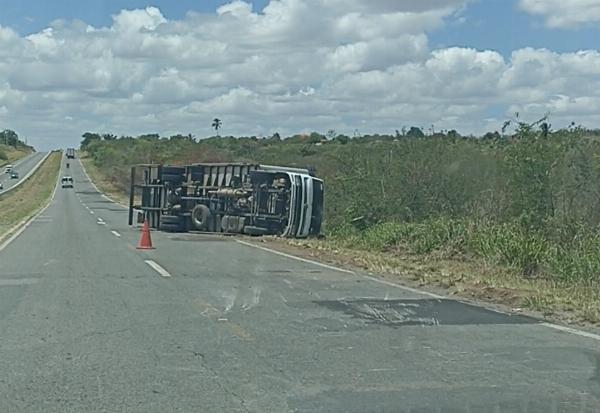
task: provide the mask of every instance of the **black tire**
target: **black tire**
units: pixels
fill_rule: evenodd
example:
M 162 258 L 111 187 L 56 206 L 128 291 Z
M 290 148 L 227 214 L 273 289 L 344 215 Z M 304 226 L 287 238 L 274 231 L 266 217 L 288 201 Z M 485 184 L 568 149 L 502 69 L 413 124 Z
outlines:
M 159 230 L 166 232 L 183 232 L 184 230 L 183 222 L 182 217 L 178 216 L 168 215 L 162 215 L 160 218 Z
M 161 226 L 164 222 L 164 224 L 175 224 L 180 225 L 181 223 L 181 217 L 177 216 L 169 215 L 162 215 L 160 220 L 161 222 Z
M 259 236 L 266 235 L 269 231 L 265 228 L 253 226 L 245 226 L 243 230 L 244 233 L 248 235 L 255 236 Z
M 192 210 L 191 217 L 192 224 L 195 229 L 201 231 L 205 231 L 208 229 L 208 225 L 211 217 L 211 213 L 209 208 L 205 205 L 201 204 L 197 204 Z
M 183 175 L 175 174 L 165 174 L 163 173 L 161 177 L 162 182 L 165 183 L 173 183 L 177 184 L 182 183 L 184 179 Z

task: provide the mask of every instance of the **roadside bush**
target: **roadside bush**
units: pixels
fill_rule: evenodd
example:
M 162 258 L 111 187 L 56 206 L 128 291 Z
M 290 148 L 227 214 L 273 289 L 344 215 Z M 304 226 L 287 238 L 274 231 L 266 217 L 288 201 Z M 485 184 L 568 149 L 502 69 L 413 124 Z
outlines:
M 400 249 L 416 254 L 441 253 L 445 256 L 469 255 L 516 268 L 526 276 L 542 276 L 571 282 L 577 280 L 597 280 L 600 268 L 600 242 L 594 233 L 600 226 L 600 141 L 598 133 L 576 129 L 549 133 L 536 132 L 531 126 L 522 125 L 512 138 L 491 133 L 487 139 L 464 138 L 441 134 L 415 138 L 403 136 L 370 136 L 314 145 L 300 135 L 288 140 L 216 137 L 194 142 L 188 139 L 164 139 L 151 135 L 138 139 L 95 140 L 85 147 L 100 169 L 127 189 L 128 167 L 135 163 L 252 162 L 314 168 L 325 181 L 325 221 L 323 227 L 329 237 L 346 246 L 374 251 L 394 251 Z

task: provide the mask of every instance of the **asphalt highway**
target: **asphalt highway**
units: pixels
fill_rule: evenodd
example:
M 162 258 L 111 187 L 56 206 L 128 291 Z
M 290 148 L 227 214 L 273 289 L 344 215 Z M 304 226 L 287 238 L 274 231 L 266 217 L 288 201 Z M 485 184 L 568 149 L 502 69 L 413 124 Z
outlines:
M 52 202 L 22 234 L 0 251 L 0 412 L 412 412 L 600 412 L 600 337 L 560 331 L 531 318 L 505 314 L 404 288 L 245 245 L 232 238 L 186 234 L 152 233 L 155 250 L 136 251 L 139 229 L 127 227 L 127 210 L 102 197 L 91 185 L 76 159 L 69 170 L 75 180 L 75 189 L 58 188 Z
M 9 173 L 5 173 L 5 167 L 0 168 L 0 181 L 3 185 L 4 189 L 0 189 L 0 194 L 5 191 L 9 189 L 25 178 L 28 172 L 32 170 L 43 158 L 47 154 L 43 152 L 35 152 L 31 154 L 26 156 L 18 161 L 14 165 L 14 170 L 18 172 L 20 178 L 16 179 L 12 179 Z

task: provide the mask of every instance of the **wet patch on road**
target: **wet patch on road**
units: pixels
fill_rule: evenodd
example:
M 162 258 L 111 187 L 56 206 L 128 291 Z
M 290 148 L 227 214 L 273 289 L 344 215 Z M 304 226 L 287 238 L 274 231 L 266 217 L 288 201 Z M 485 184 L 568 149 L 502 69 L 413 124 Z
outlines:
M 453 300 L 435 299 L 416 299 L 388 300 L 367 298 L 369 299 L 349 299 L 321 301 L 314 302 L 337 312 L 342 312 L 356 319 L 365 321 L 370 324 L 382 325 L 394 327 L 405 326 L 469 325 L 510 324 L 531 324 L 540 323 L 536 319 L 520 315 L 509 315 Z

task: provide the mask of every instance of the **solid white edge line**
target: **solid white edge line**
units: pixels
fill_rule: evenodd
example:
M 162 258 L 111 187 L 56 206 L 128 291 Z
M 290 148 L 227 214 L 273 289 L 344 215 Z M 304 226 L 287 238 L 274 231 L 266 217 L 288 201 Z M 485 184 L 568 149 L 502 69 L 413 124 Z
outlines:
M 357 274 L 353 271 L 348 270 L 325 264 L 319 262 L 306 259 L 288 254 L 265 247 L 260 246 L 244 241 L 237 239 L 234 240 L 241 244 L 254 248 L 262 250 L 278 255 L 288 258 L 303 262 L 308 263 L 322 267 L 332 270 L 354 275 Z
M 60 177 L 60 170 L 57 179 L 52 195 L 45 206 L 44 206 L 36 213 L 29 218 L 22 221 L 7 232 L 13 234 L 0 245 L 0 252 L 4 250 L 7 246 L 15 240 L 30 226 L 32 222 L 36 219 L 48 209 L 54 200 L 59 185 Z
M 110 232 L 115 236 L 119 238 L 121 237 L 121 234 L 118 232 L 113 230 L 113 231 Z
M 128 209 L 129 209 L 129 207 L 116 201 L 109 197 L 101 191 L 99 189 L 92 180 L 88 174 L 80 158 L 77 158 L 81 166 L 85 176 L 94 188 L 102 197 L 115 204 L 123 208 Z
M 431 297 L 437 299 L 449 299 L 460 302 L 461 301 L 454 298 L 446 297 L 425 291 L 423 291 L 374 277 L 347 270 L 315 261 L 298 257 L 275 250 L 265 247 L 260 246 L 244 241 L 235 238 L 235 242 L 251 247 L 269 252 L 278 255 L 299 261 L 312 264 L 337 271 L 354 275 L 362 276 L 362 277 L 381 284 L 397 288 L 417 294 Z M 547 322 L 542 322 L 537 325 L 578 336 L 600 341 L 600 335 L 573 328 Z M 492 310 L 501 314 L 507 314 L 500 311 Z
M 152 260 L 145 260 L 144 262 L 154 269 L 157 272 L 163 277 L 168 278 L 172 278 L 171 274 L 167 271 L 161 266 L 159 264 Z
M 385 280 L 363 274 L 358 273 L 354 271 L 344 269 L 334 266 L 303 258 L 275 250 L 237 239 L 234 240 L 241 244 L 266 251 L 278 255 L 288 258 L 307 263 L 322 267 L 336 271 L 359 276 L 381 284 L 394 287 L 413 293 L 426 296 L 437 299 L 444 299 L 445 297 L 432 293 L 415 289 Z
M 448 299 L 450 298 L 433 293 L 425 291 L 420 290 L 406 286 L 401 285 L 393 282 L 366 275 L 362 275 L 363 277 L 375 282 L 385 285 L 402 289 L 416 294 L 428 296 L 435 299 Z
M 539 325 L 556 330 L 567 333 L 595 340 L 600 341 L 600 335 L 568 327 L 556 324 L 544 322 L 539 324 Z

